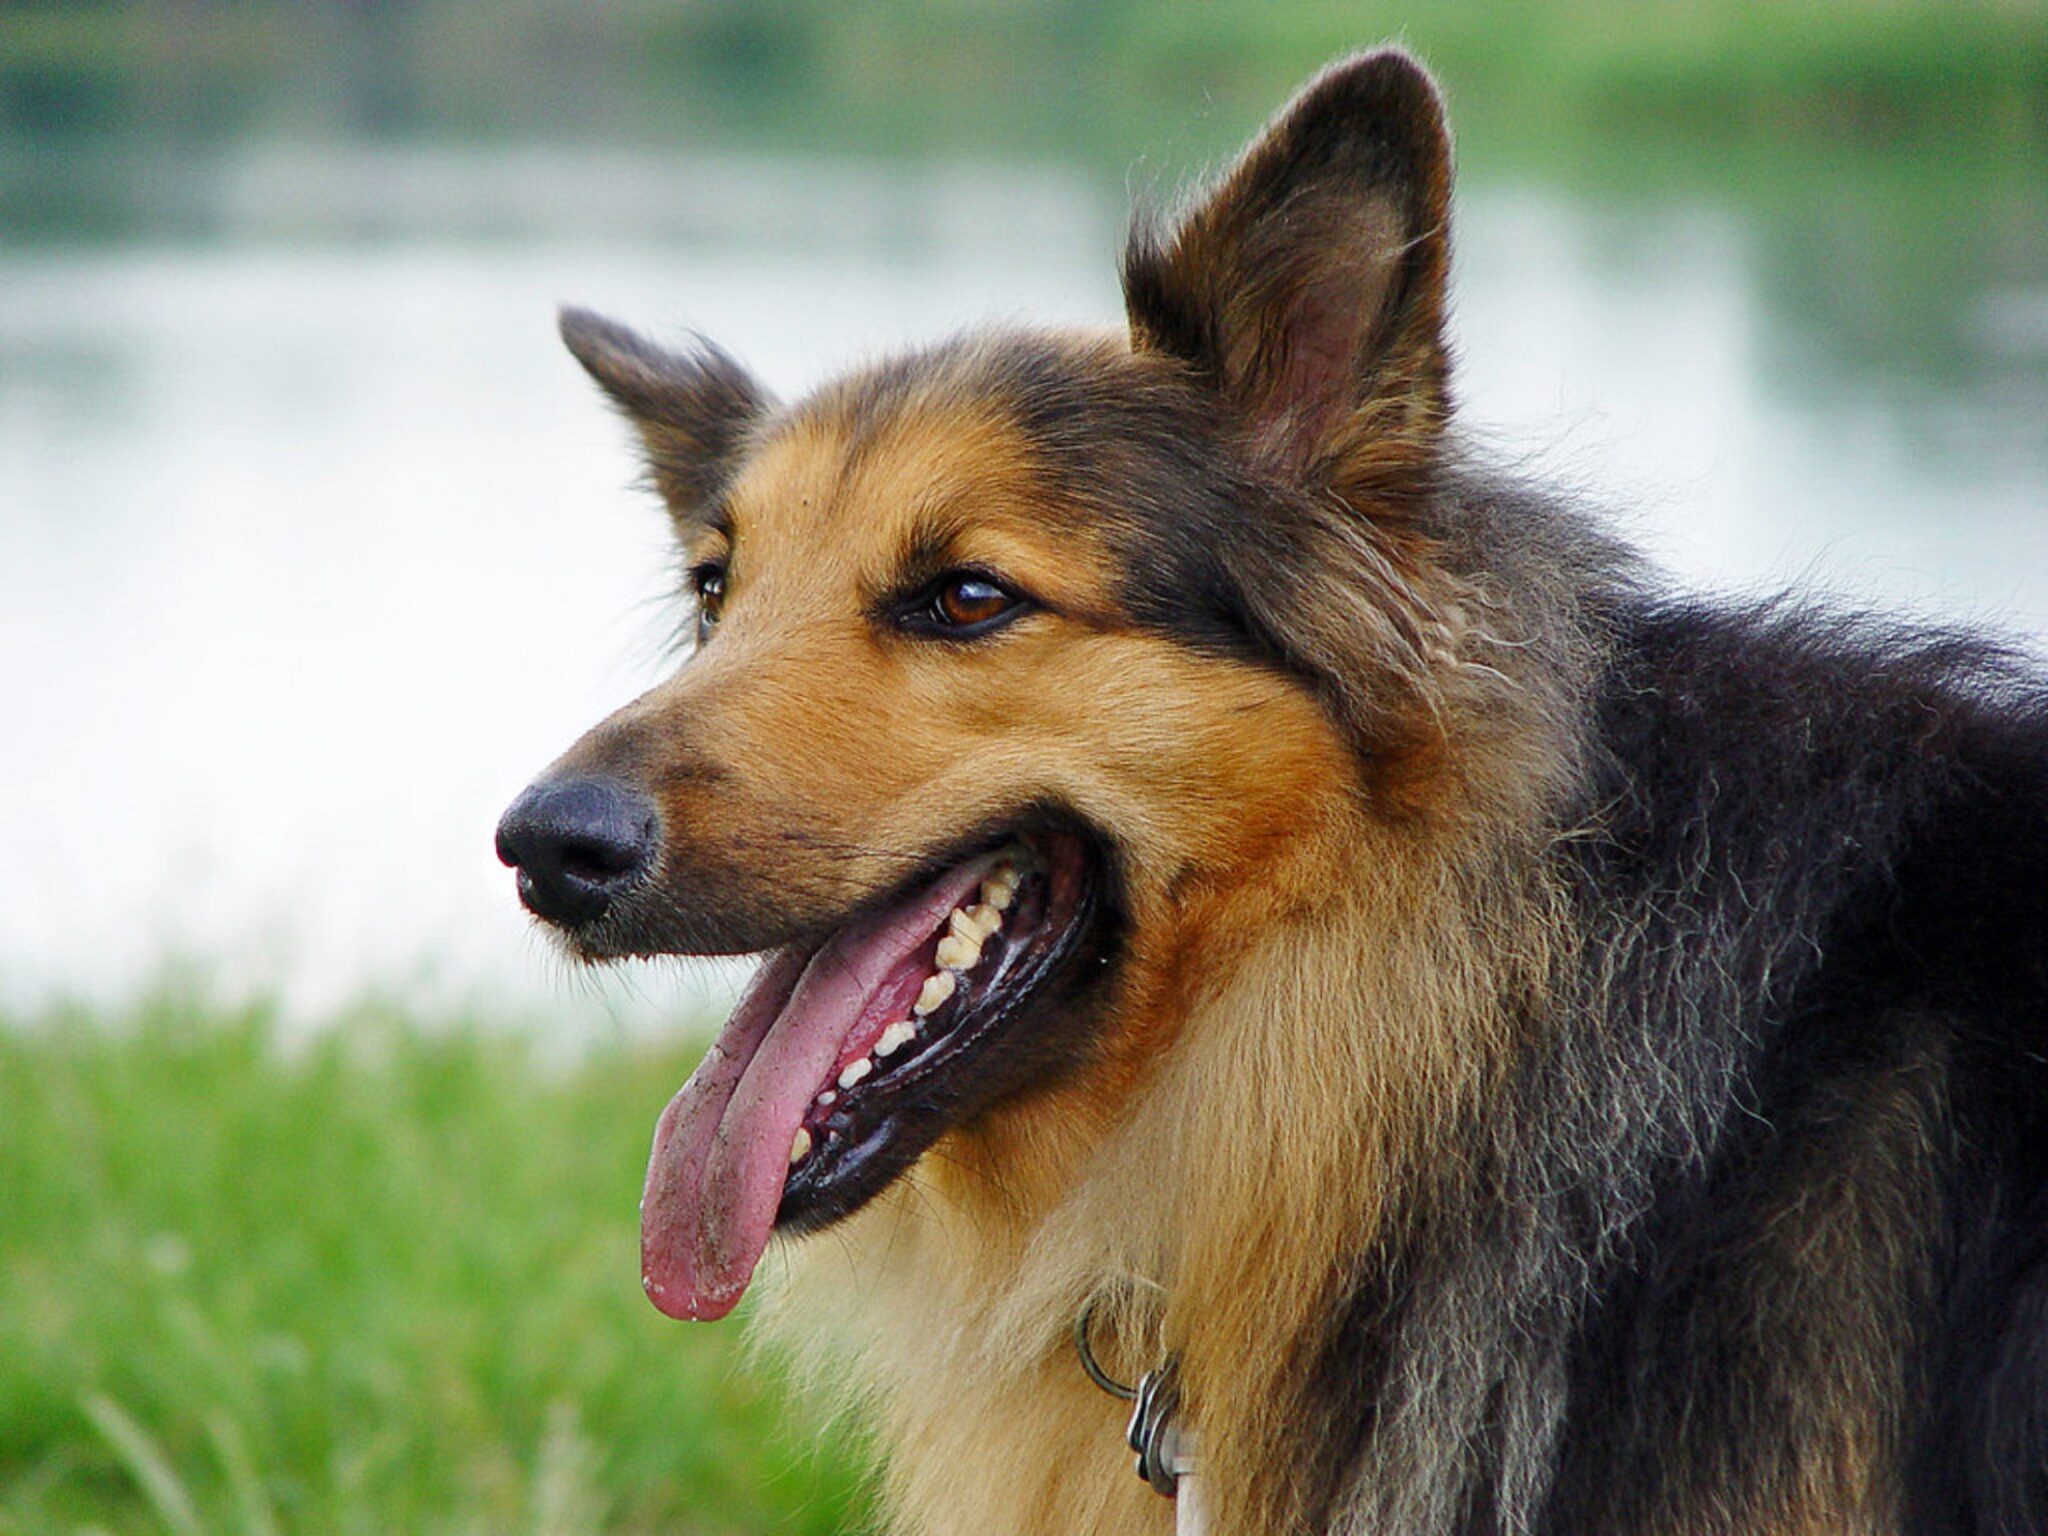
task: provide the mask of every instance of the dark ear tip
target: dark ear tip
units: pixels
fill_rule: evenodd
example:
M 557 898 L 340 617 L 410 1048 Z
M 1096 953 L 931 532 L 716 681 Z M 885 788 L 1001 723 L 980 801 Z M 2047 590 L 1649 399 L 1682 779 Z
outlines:
M 1414 53 L 1399 44 L 1385 44 L 1356 52 L 1337 61 L 1326 72 L 1365 75 L 1384 83 L 1395 84 L 1423 93 L 1433 98 L 1437 92 L 1436 82 L 1430 71 Z
M 593 367 L 598 359 L 644 350 L 640 339 L 628 328 L 591 310 L 577 305 L 564 304 L 557 311 L 558 332 L 567 349 L 587 367 Z
M 1326 67 L 1300 91 L 1285 116 L 1339 114 L 1352 118 L 1399 122 L 1408 137 L 1447 144 L 1446 111 L 1442 91 L 1432 74 L 1412 53 L 1394 44 L 1349 55 Z
M 558 331 L 565 343 L 572 347 L 576 346 L 581 338 L 594 328 L 608 323 L 594 311 L 578 305 L 566 303 L 558 306 L 556 314 Z
M 644 428 L 652 423 L 686 432 L 702 445 L 758 416 L 773 402 L 738 362 L 701 336 L 691 335 L 682 350 L 672 350 L 651 341 L 626 326 L 580 306 L 563 305 L 557 311 L 558 330 L 565 346 L 614 404 Z

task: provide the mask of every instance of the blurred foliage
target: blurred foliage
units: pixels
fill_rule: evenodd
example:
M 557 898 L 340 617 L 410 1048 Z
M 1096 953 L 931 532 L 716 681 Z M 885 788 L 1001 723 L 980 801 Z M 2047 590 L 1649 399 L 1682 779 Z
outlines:
M 169 996 L 111 1022 L 61 1011 L 0 1025 L 0 1532 L 521 1533 L 525 1536 L 838 1530 L 859 1519 L 849 1453 L 831 1441 L 798 1445 L 764 1367 L 735 1365 L 736 1328 L 686 1328 L 660 1318 L 639 1293 L 634 1202 L 653 1118 L 687 1068 L 681 1056 L 601 1050 L 572 1064 L 545 1063 L 523 1039 L 464 1028 L 425 1030 L 373 1010 L 296 1047 L 282 1045 L 262 1012 L 227 1014 Z
M 2038 231 L 2048 179 L 2048 0 L 1430 0 L 1300 0 L 1261 6 L 1182 0 L 400 0 L 0 0 L 0 241 L 122 240 L 150 232 L 207 233 L 224 162 L 248 146 L 446 142 L 642 149 L 659 156 L 715 150 L 936 160 L 1058 160 L 1102 181 L 1105 198 L 1166 197 L 1195 171 L 1218 162 L 1317 65 L 1350 49 L 1393 38 L 1421 52 L 1449 92 L 1464 184 L 1535 177 L 1602 196 L 1676 189 L 1805 218 L 1808 203 L 1846 185 L 1858 219 L 1876 226 Z
M 69 0 L 0 0 L 0 126 L 19 135 L 444 132 L 578 137 L 731 138 L 882 153 L 1036 152 L 1122 162 L 1145 145 L 1202 155 L 1224 151 L 1316 62 L 1377 39 L 1398 38 L 1420 50 L 1451 84 L 1470 157 L 1490 165 L 1675 141 L 1698 166 L 1697 142 L 1796 137 L 2039 148 L 2048 116 L 2048 5 L 2041 0 L 1710 0 L 1432 0 L 1426 7 L 1375 0 L 1300 0 L 1256 7 L 1213 0 L 650 0 Z M 1162 124 L 1184 137 L 1162 147 Z

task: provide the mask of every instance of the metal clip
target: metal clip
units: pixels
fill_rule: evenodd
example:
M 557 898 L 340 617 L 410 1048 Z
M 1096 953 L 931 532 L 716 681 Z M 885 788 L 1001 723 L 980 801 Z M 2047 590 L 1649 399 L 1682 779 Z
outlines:
M 1137 1474 L 1162 1496 L 1174 1498 L 1181 1475 L 1191 1470 L 1191 1460 L 1177 1420 L 1180 1398 L 1177 1374 L 1172 1362 L 1145 1374 L 1139 1383 L 1134 1408 L 1127 1430 L 1127 1442 L 1136 1456 Z
M 1127 1429 L 1126 1442 L 1135 1454 L 1137 1474 L 1159 1494 L 1176 1502 L 1176 1532 L 1181 1536 L 1205 1536 L 1208 1526 L 1204 1503 L 1197 1495 L 1199 1485 L 1191 1440 L 1179 1426 L 1180 1392 L 1174 1361 L 1144 1375 L 1135 1389 L 1107 1375 L 1093 1355 L 1091 1329 L 1094 1299 L 1081 1308 L 1074 1330 L 1074 1344 L 1083 1368 L 1091 1382 L 1108 1394 L 1135 1402 Z
M 1136 1400 L 1139 1390 L 1110 1377 L 1096 1360 L 1092 1347 L 1092 1319 L 1097 1298 L 1091 1297 L 1084 1305 L 1077 1316 L 1073 1336 L 1073 1343 L 1085 1374 L 1096 1387 L 1107 1394 L 1126 1401 Z

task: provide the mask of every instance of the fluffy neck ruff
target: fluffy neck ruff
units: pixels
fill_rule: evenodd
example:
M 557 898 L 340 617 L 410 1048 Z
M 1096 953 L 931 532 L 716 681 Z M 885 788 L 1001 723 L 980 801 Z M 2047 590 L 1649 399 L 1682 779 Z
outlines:
M 1459 1159 L 1444 1143 L 1501 1068 L 1515 1021 L 1529 1019 L 1554 955 L 1556 923 L 1534 860 L 1441 829 L 1391 827 L 1357 811 L 1304 842 L 1286 868 L 1218 895 L 1198 941 L 1174 946 L 1172 986 L 1153 989 L 1144 1019 L 1121 1016 L 1110 1027 L 1127 1038 L 1165 1042 L 1138 1076 L 1116 1070 L 943 1141 L 906 1180 L 837 1232 L 793 1250 L 785 1284 L 771 1289 L 768 1336 L 790 1349 L 812 1386 L 866 1413 L 879 1435 L 892 1528 L 911 1533 L 1170 1530 L 1173 1510 L 1135 1478 L 1120 1435 L 1126 1408 L 1085 1382 L 1069 1340 L 1079 1307 L 1096 1297 L 1098 1353 L 1126 1379 L 1177 1355 L 1217 1528 L 1254 1535 L 1303 1529 L 1325 1512 L 1345 1469 L 1328 1458 L 1354 1426 L 1323 1425 L 1312 1382 L 1319 1354 L 1359 1283 L 1363 1256 L 1388 1248 Z

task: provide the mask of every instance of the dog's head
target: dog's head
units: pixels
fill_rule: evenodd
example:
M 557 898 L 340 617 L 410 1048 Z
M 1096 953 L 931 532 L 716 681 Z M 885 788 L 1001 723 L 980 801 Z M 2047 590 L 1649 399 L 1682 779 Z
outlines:
M 1424 520 L 1446 406 L 1441 334 L 1450 156 L 1434 87 L 1406 56 L 1385 51 L 1343 62 L 1309 85 L 1210 193 L 1168 228 L 1134 237 L 1124 263 L 1129 335 L 981 334 L 899 359 L 784 407 L 715 347 L 670 351 L 585 312 L 564 314 L 567 345 L 635 426 L 676 529 L 695 613 L 696 646 L 675 675 L 589 732 L 507 812 L 498 839 L 527 904 L 582 958 L 767 951 L 768 958 L 704 1063 L 661 1118 L 643 1207 L 648 1292 L 671 1315 L 715 1318 L 735 1304 L 773 1227 L 804 1231 L 856 1209 L 944 1136 L 1053 1095 L 1131 1081 L 1169 1041 L 1191 977 L 1236 942 L 1221 914 L 1265 880 L 1273 900 L 1315 900 L 1274 869 L 1334 816 L 1418 814 L 1428 776 L 1431 648 L 1437 643 Z

